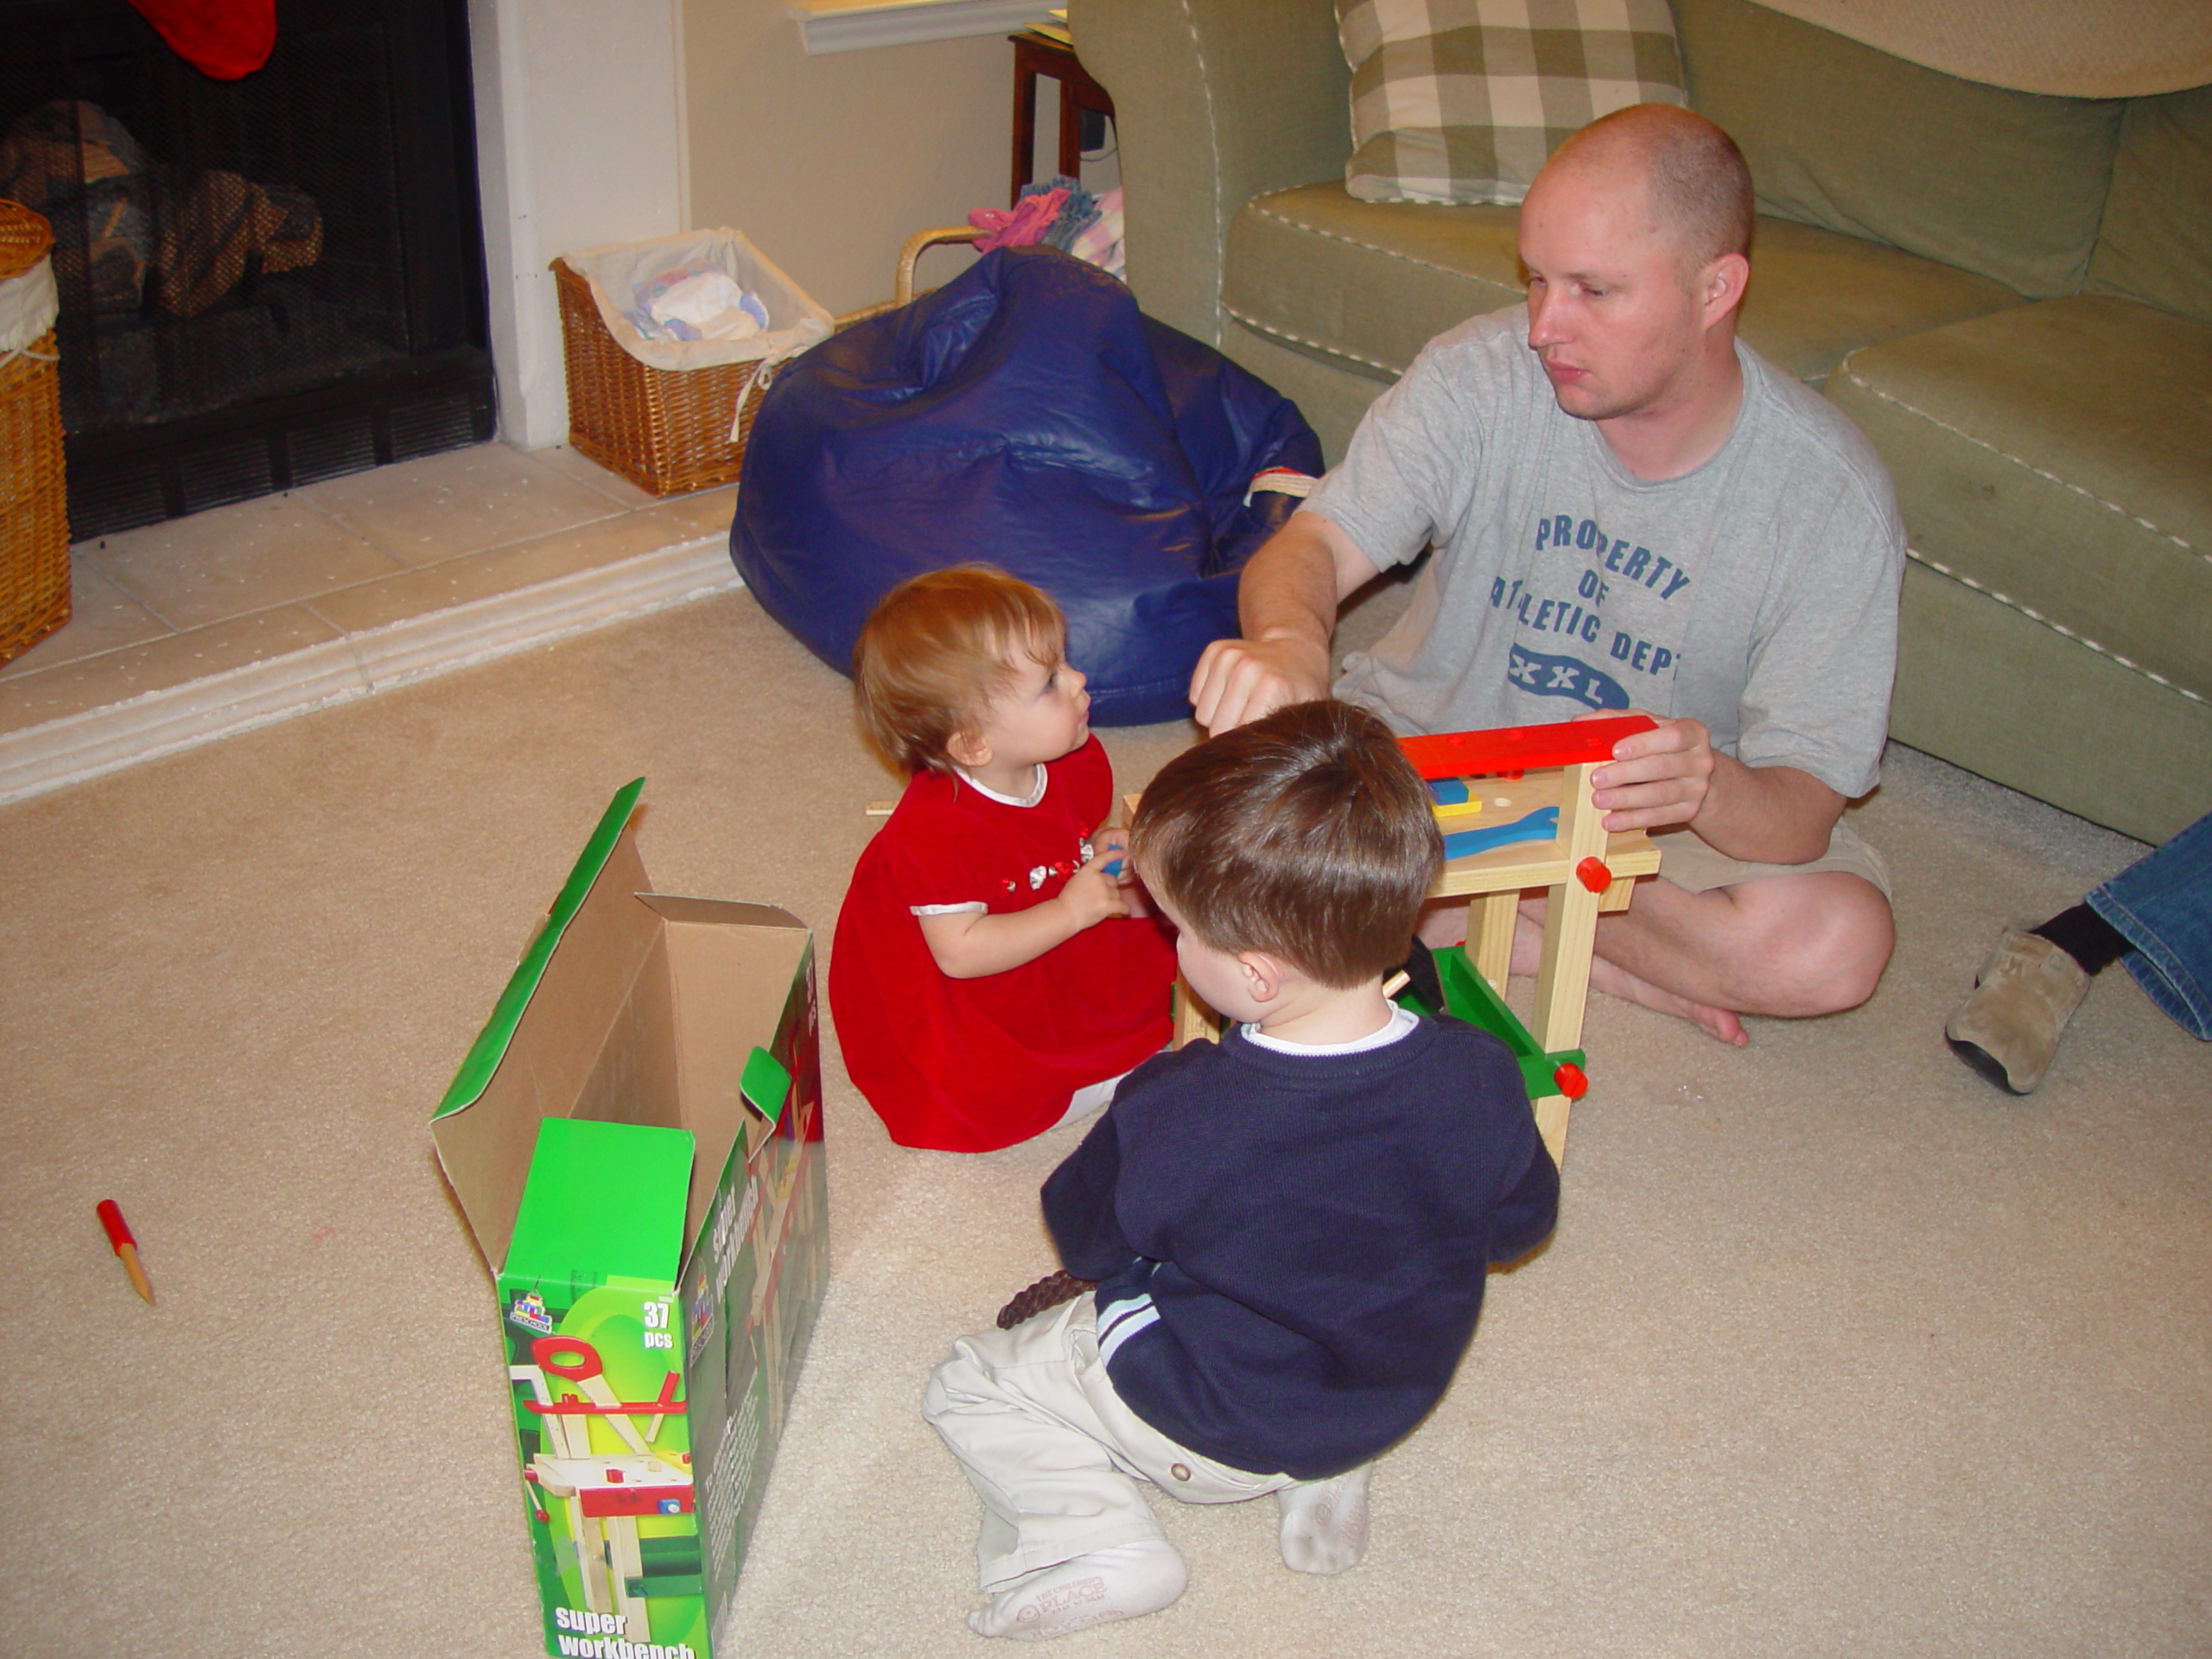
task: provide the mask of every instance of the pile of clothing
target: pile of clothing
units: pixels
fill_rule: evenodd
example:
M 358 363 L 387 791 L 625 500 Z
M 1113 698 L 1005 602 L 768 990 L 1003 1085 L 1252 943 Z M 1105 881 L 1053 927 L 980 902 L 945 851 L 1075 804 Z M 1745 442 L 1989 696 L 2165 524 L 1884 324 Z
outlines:
M 1117 278 L 1124 277 L 1122 196 L 1118 187 L 1096 197 L 1073 178 L 1060 175 L 1048 184 L 1025 184 L 1013 210 L 972 209 L 968 216 L 970 226 L 986 233 L 976 241 L 979 251 L 1044 244 L 1102 268 Z

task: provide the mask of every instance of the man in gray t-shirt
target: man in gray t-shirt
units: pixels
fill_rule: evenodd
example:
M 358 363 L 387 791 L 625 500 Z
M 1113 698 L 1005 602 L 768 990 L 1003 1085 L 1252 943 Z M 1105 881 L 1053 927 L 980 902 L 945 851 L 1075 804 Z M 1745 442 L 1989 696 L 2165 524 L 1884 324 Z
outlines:
M 1845 803 L 1873 787 L 1887 716 L 1904 542 L 1885 471 L 1861 435 L 1833 407 L 1734 340 L 1734 317 L 1748 275 L 1749 178 L 1733 143 L 1709 122 L 1674 106 L 1641 105 L 1592 124 L 1560 148 L 1528 195 L 1520 228 L 1529 302 L 1440 335 L 1368 413 L 1343 461 L 1247 568 L 1239 589 L 1243 639 L 1210 646 L 1192 682 L 1198 721 L 1217 732 L 1325 690 L 1337 603 L 1370 579 L 1434 545 L 1402 620 L 1372 651 L 1348 658 L 1336 694 L 1378 710 L 1404 732 L 1530 724 L 1633 707 L 1658 717 L 1660 729 L 1622 741 L 1594 780 L 1609 828 L 1664 831 L 1662 878 L 1600 926 L 1592 985 L 1692 1019 L 1728 1041 L 1745 1041 L 1738 1014 L 1810 1014 L 1856 1005 L 1877 983 L 1893 938 L 1878 861 L 1838 822 Z M 1533 966 L 1534 929 L 1523 926 L 1516 971 Z

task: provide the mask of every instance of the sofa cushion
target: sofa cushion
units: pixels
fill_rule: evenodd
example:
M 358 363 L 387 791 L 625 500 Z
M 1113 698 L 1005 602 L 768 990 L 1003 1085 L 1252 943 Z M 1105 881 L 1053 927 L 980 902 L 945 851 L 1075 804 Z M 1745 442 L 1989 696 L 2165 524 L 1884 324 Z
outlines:
M 1518 203 L 1554 147 L 1596 117 L 1641 102 L 1683 103 L 1682 79 L 1667 0 L 1337 0 L 1344 54 L 1353 73 L 1351 111 L 1355 150 L 1345 171 L 1350 194 L 1364 200 L 1465 203 Z
M 1901 589 L 1897 677 L 1891 705 L 1891 737 L 2139 840 L 2160 843 L 2202 815 L 2212 800 L 2212 702 L 2180 695 L 2168 684 L 2087 646 L 2065 631 L 1916 562 L 1908 564 Z
M 1756 222 L 1751 249 L 1751 276 L 1739 319 L 1739 336 L 1772 362 L 1818 387 L 1850 352 L 1875 342 L 1945 325 L 2024 303 L 2023 296 L 1993 280 L 1897 249 L 1785 219 L 1762 216 Z
M 2159 306 L 2201 321 L 2212 322 L 2212 85 L 2182 92 L 2131 101 L 2124 121 L 2102 226 L 2088 273 L 2088 291 L 2116 294 Z
M 1224 275 L 1224 305 L 1237 321 L 1287 344 L 1340 360 L 1383 379 L 1402 372 L 1428 339 L 1473 315 L 1519 302 L 1524 297 L 1516 251 L 1516 208 L 1360 202 L 1331 182 L 1262 195 L 1231 221 Z M 1777 365 L 1817 385 L 1851 349 L 1900 334 L 1934 327 L 2022 302 L 2019 296 L 1987 279 L 1891 249 L 1787 221 L 1761 219 L 1753 237 L 1753 276 L 1740 330 L 1745 340 Z
M 1849 357 L 1829 382 L 1827 394 L 1860 425 L 1890 466 L 1914 557 L 2098 650 L 2198 696 L 2212 688 L 2212 476 L 2203 461 L 2212 451 L 2212 327 L 2126 299 L 2083 295 L 2025 306 L 1868 347 Z
M 1321 353 L 1386 382 L 1402 373 L 1429 339 L 1466 317 L 1516 303 L 1523 297 L 1516 253 L 1518 210 L 1513 207 L 1420 205 L 1355 201 L 1341 184 L 1325 182 L 1259 196 L 1231 220 L 1225 257 L 1223 300 L 1226 312 L 1245 326 L 1310 353 Z
M 1928 70 L 1745 0 L 1674 0 L 1692 106 L 1731 132 L 1750 162 L 1761 212 L 1881 242 L 1984 275 L 2034 298 L 2070 294 L 2081 288 L 2099 232 L 2125 101 L 2075 99 L 2012 92 Z

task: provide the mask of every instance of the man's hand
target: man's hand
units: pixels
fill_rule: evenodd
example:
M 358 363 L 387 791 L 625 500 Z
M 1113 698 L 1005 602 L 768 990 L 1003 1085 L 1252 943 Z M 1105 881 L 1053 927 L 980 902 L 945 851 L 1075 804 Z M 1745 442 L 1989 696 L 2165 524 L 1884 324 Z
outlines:
M 1281 637 L 1263 640 L 1223 639 L 1211 642 L 1202 653 L 1193 676 L 1191 695 L 1196 721 L 1211 735 L 1256 721 L 1281 708 L 1325 696 L 1328 689 L 1329 649 L 1307 639 Z
M 1214 641 L 1201 655 L 1189 691 L 1196 721 L 1211 736 L 1256 720 L 1287 704 L 1325 697 L 1331 680 L 1331 641 L 1339 601 L 1377 575 L 1377 569 L 1342 528 L 1317 512 L 1300 509 L 1251 556 L 1238 582 L 1240 639 Z
M 1692 823 L 1705 805 L 1719 760 L 1705 724 L 1692 719 L 1662 719 L 1656 716 L 1657 728 L 1622 739 L 1614 747 L 1611 760 L 1592 773 L 1592 803 L 1606 814 L 1604 823 L 1607 830 L 1646 830 Z M 1580 718 L 1617 718 L 1622 711 L 1608 710 Z
M 1615 745 L 1611 760 L 1592 772 L 1592 799 L 1608 831 L 1693 825 L 1702 838 L 1724 855 L 1749 861 L 1785 864 L 1807 862 L 1823 855 L 1847 798 L 1804 770 L 1782 765 L 1752 767 L 1713 747 L 1708 728 L 1694 719 L 1654 717 L 1656 728 L 1623 738 Z M 1605 717 L 1637 710 L 1611 710 L 1579 718 Z

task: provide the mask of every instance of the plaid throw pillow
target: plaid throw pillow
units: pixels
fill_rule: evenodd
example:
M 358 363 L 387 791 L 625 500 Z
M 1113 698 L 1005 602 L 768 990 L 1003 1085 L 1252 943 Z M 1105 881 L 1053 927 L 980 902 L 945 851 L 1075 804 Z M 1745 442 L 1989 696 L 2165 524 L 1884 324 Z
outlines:
M 1669 0 L 1338 0 L 1341 41 L 1352 72 L 1351 122 L 1356 149 L 1346 171 L 1348 193 L 1368 200 L 1518 203 L 1554 147 L 1599 115 L 1639 102 L 1687 103 Z

